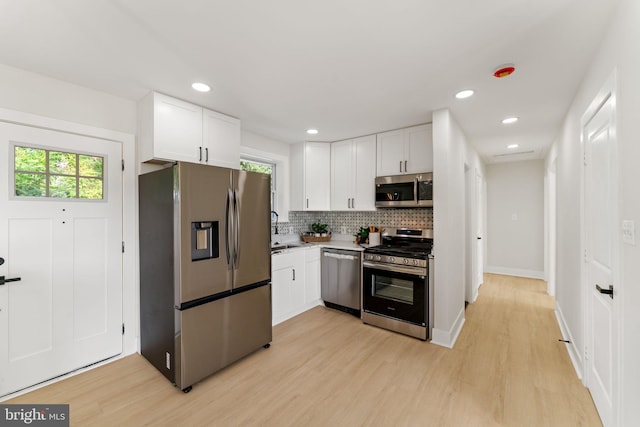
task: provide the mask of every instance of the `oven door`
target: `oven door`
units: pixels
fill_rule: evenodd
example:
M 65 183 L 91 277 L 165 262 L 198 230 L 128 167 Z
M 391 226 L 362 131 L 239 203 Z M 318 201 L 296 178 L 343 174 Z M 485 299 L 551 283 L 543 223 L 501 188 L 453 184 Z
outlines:
M 417 267 L 394 265 L 382 265 L 366 262 L 363 265 L 363 311 L 401 320 L 418 325 L 425 326 L 427 317 L 427 295 L 426 291 L 428 279 L 426 269 Z

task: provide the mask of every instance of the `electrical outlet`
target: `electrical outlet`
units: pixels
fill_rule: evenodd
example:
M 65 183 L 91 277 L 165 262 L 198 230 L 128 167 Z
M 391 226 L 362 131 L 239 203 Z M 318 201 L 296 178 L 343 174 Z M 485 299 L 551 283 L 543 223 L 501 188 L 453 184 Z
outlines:
M 631 220 L 622 220 L 622 231 L 623 243 L 631 245 L 635 245 L 635 222 Z
M 347 234 L 347 227 L 343 226 L 341 228 L 341 234 Z
M 288 234 L 293 234 L 293 227 L 289 227 L 288 232 L 290 233 Z

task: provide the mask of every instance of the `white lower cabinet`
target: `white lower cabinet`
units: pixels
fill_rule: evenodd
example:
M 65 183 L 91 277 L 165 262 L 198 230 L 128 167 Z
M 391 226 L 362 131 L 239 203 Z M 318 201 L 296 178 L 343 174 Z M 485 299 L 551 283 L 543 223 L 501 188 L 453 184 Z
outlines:
M 322 304 L 320 290 L 320 247 L 307 247 L 272 255 L 272 324 L 276 325 L 313 307 Z
M 310 247 L 305 250 L 305 309 L 309 309 L 317 305 L 322 305 L 321 296 L 320 280 L 321 268 L 320 262 L 321 258 L 321 251 L 320 247 Z
M 275 325 L 296 315 L 303 311 L 303 307 L 305 303 L 305 250 L 295 250 L 293 251 L 280 253 L 272 255 L 272 324 Z

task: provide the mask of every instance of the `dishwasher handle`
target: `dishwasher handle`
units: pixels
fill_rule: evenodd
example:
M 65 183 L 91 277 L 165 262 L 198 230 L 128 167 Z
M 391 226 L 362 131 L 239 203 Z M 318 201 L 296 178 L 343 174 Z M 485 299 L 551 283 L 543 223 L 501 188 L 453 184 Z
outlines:
M 348 255 L 330 252 L 325 252 L 322 254 L 326 257 L 345 260 L 356 261 L 358 260 L 358 257 L 353 255 Z

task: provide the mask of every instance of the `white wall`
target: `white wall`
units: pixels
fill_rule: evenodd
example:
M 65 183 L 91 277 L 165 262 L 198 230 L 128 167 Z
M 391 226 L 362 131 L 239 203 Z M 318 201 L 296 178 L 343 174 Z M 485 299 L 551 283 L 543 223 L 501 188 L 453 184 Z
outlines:
M 526 161 L 492 164 L 486 166 L 487 195 L 487 272 L 537 278 L 544 278 L 544 160 Z
M 138 350 L 139 325 L 137 242 L 138 238 L 137 191 L 137 177 L 135 153 L 136 103 L 131 101 L 0 64 L 0 107 L 7 110 L 0 110 L 0 119 L 94 136 L 123 142 L 123 158 L 129 167 L 125 169 L 123 187 L 123 229 L 126 248 L 123 267 L 123 320 L 127 326 L 124 338 L 124 354 L 129 354 Z
M 287 222 L 289 213 L 290 201 L 290 185 L 289 144 L 262 136 L 246 130 L 242 130 L 241 137 L 241 156 L 247 156 L 259 160 L 264 160 L 275 163 L 276 167 L 276 205 L 273 209 L 278 213 L 280 222 Z
M 580 123 L 582 115 L 610 75 L 615 71 L 617 86 L 617 124 L 619 191 L 619 223 L 624 219 L 635 221 L 636 229 L 640 228 L 640 198 L 638 188 L 640 181 L 640 168 L 638 164 L 640 157 L 640 42 L 640 2 L 633 0 L 620 0 L 619 9 L 586 75 L 567 115 L 552 154 L 557 154 L 557 210 L 557 309 L 571 337 L 578 356 L 584 353 L 584 321 L 581 303 L 583 299 L 581 281 L 582 260 L 580 255 L 581 241 L 580 219 L 582 214 L 580 203 L 581 167 Z M 636 368 L 640 357 L 640 273 L 640 245 L 620 244 L 621 258 L 621 282 L 617 284 L 616 297 L 620 312 L 621 327 L 619 332 L 621 340 L 620 373 L 621 388 L 619 425 L 640 425 L 640 370 Z M 581 372 L 581 360 L 577 360 L 577 369 Z
M 468 148 L 466 137 L 448 110 L 440 110 L 433 113 L 434 191 L 434 244 L 435 266 L 434 310 L 433 343 L 449 347 L 453 347 L 464 322 L 465 278 L 465 181 L 464 166 Z
M 0 107 L 39 115 L 126 133 L 132 135 L 136 134 L 136 105 L 135 101 L 128 100 L 30 72 L 0 64 Z

